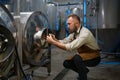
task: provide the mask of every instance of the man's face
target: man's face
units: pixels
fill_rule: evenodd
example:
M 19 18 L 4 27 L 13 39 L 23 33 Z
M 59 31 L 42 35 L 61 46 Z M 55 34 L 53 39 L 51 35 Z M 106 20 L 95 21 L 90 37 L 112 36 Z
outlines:
M 69 33 L 72 33 L 76 31 L 76 26 L 72 17 L 70 17 L 70 19 L 69 17 L 67 21 Z

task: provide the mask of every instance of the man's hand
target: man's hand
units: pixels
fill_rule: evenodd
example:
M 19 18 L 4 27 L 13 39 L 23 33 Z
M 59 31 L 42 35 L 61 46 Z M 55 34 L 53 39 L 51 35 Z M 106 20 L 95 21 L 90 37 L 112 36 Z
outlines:
M 56 46 L 62 49 L 66 50 L 66 48 L 65 44 L 61 43 L 57 40 L 53 34 L 49 34 L 46 38 L 46 40 L 47 42 Z
M 51 44 L 53 44 L 55 40 L 53 39 L 56 39 L 54 35 L 53 34 L 49 34 L 46 38 L 46 41 Z
M 58 41 L 55 36 L 54 34 L 49 34 L 49 36 L 51 36 L 54 40 Z

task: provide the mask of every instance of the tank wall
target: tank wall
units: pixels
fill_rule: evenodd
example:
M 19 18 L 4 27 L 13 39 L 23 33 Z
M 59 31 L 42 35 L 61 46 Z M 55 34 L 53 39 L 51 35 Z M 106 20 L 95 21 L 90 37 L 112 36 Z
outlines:
M 27 12 L 40 11 L 44 13 L 46 16 L 47 10 L 46 4 L 45 0 L 20 0 L 20 11 L 23 12 Z M 17 8 L 12 4 L 15 4 L 15 2 L 16 1 L 12 0 L 10 4 L 9 3 L 9 7 L 10 11 L 14 11 L 14 8 Z
M 83 21 L 83 9 L 81 9 L 76 7 L 71 9 L 71 13 L 76 14 L 80 17 L 82 23 Z
M 99 21 L 98 26 L 100 28 L 117 28 L 118 26 L 118 24 L 120 24 L 118 21 L 118 18 L 120 17 L 118 17 L 120 14 L 118 14 L 118 12 L 120 9 L 119 4 L 119 0 L 99 0 L 99 4 L 98 17 L 98 23 Z
M 52 30 L 56 30 L 56 21 L 57 11 L 57 7 L 53 4 L 49 3 L 51 4 L 47 4 L 47 14 L 48 20 L 50 24 Z

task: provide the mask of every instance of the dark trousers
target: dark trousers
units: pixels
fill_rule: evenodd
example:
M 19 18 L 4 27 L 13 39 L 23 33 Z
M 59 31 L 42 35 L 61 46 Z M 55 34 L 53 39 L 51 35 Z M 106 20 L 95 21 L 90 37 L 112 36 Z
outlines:
M 100 57 L 90 60 L 84 61 L 82 59 L 79 55 L 76 54 L 71 60 L 65 60 L 63 64 L 64 67 L 70 69 L 71 69 L 79 74 L 79 80 L 87 80 L 87 74 L 89 71 L 87 67 L 85 66 L 93 67 L 91 66 L 96 66 L 100 61 Z

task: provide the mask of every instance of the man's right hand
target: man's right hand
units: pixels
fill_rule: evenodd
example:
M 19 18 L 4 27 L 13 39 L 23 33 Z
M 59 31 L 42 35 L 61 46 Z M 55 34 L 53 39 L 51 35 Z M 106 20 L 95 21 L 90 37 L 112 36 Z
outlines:
M 49 34 L 49 36 L 51 36 L 54 40 L 58 41 L 57 40 L 54 34 Z

